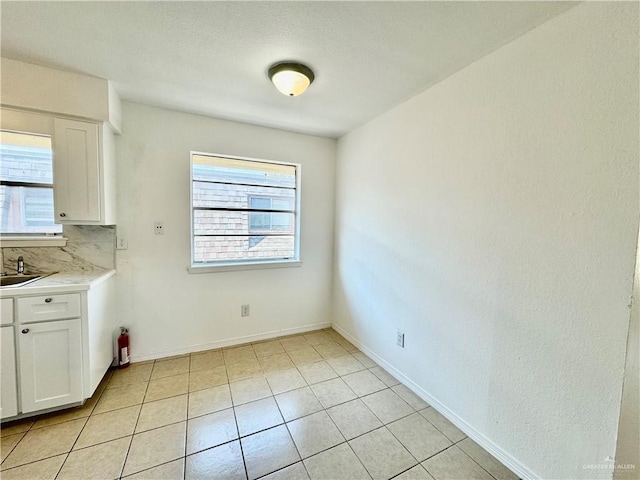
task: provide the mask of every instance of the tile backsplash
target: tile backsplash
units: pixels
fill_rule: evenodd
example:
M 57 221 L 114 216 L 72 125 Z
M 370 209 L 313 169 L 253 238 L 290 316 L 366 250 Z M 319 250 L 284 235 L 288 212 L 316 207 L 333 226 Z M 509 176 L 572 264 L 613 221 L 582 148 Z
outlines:
M 89 272 L 115 268 L 115 242 L 116 230 L 115 226 L 83 226 L 65 225 L 63 233 L 68 239 L 67 245 L 63 247 L 41 247 L 3 248 L 5 273 L 15 273 L 17 258 L 23 255 L 26 271 L 47 272 Z

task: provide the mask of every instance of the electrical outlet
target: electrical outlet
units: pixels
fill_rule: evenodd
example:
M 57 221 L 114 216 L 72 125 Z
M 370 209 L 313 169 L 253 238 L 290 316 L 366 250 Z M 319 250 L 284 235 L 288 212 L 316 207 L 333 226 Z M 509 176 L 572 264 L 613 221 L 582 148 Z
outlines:
M 397 331 L 397 346 L 403 348 L 404 348 L 404 333 L 400 331 Z
M 155 221 L 157 222 L 154 222 L 154 233 L 157 235 L 161 235 L 164 233 L 164 229 L 163 222 L 159 221 Z
M 125 236 L 123 235 L 118 235 L 116 239 L 116 249 L 119 250 L 124 250 L 128 248 L 128 242 Z
M 250 315 L 250 305 L 248 304 L 246 304 L 241 306 L 241 315 L 242 317 L 246 317 Z

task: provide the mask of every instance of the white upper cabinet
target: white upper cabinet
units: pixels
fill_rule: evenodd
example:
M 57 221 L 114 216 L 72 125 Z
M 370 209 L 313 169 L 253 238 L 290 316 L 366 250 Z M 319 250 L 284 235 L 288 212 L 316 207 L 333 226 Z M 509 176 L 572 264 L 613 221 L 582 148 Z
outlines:
M 55 221 L 62 224 L 95 225 L 116 225 L 115 148 L 114 132 L 119 135 L 121 127 L 121 108 L 120 99 L 113 85 L 108 80 L 2 58 L 1 80 L 2 88 L 2 112 L 0 116 L 0 128 L 12 131 L 51 136 L 53 140 Z
M 116 223 L 115 210 L 115 180 L 114 137 L 107 125 L 59 118 L 54 118 L 53 145 L 55 222 L 63 224 L 111 225 Z
M 63 119 L 54 119 L 54 198 L 56 219 L 56 223 L 91 222 L 101 222 L 100 193 L 100 177 L 98 139 L 98 125 L 89 123 Z
M 116 225 L 116 180 L 115 139 L 114 134 L 107 123 L 74 120 L 45 114 L 2 108 L 0 112 L 0 129 L 9 131 L 48 136 L 52 138 L 53 164 L 54 220 L 58 224 L 92 225 Z

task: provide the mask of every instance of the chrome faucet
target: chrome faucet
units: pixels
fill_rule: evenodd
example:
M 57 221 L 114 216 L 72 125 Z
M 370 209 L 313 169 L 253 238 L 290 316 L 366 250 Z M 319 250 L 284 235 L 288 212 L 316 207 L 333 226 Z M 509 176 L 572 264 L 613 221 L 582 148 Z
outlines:
M 19 256 L 17 260 L 17 274 L 19 275 L 23 275 L 24 273 L 24 260 L 22 256 Z

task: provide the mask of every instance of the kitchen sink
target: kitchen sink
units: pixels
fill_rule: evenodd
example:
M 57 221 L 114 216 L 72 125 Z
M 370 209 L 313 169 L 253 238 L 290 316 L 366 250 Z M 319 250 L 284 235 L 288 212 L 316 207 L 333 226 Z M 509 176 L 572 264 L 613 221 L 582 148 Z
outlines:
M 47 275 L 48 274 L 23 274 L 21 275 L 12 275 L 0 276 L 0 287 L 17 287 L 22 286 L 35 281 Z

